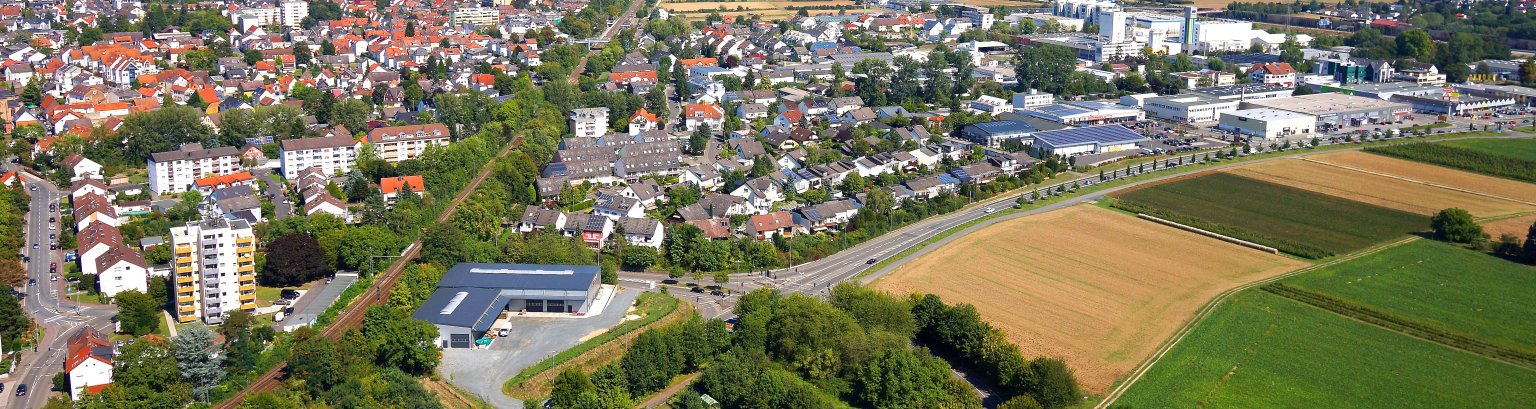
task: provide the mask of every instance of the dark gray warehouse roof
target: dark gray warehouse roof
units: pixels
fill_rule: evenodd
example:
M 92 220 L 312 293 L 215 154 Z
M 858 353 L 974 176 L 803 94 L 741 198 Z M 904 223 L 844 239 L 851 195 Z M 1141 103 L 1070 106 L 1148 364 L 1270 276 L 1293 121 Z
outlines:
M 1051 131 L 1038 132 L 1033 135 L 1037 140 L 1057 148 L 1090 144 L 1119 144 L 1143 141 L 1149 139 L 1120 125 L 1104 125 L 1090 127 L 1066 129 Z

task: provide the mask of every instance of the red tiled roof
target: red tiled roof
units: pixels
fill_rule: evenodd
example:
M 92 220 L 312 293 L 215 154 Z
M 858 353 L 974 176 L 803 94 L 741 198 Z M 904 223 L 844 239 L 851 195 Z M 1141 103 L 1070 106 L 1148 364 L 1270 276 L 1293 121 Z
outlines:
M 386 194 L 396 193 L 408 185 L 411 190 L 418 193 L 425 190 L 424 183 L 422 176 L 401 176 L 397 177 L 380 179 L 380 185 L 381 191 Z

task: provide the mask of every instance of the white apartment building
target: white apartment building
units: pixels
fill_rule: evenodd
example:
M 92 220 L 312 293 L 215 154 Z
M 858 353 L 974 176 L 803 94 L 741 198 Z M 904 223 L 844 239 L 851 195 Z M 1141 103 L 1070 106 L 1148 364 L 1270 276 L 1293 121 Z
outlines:
M 1036 89 L 1031 88 L 1027 92 L 1015 93 L 1013 96 L 1013 104 L 1015 109 L 1019 109 L 1030 108 L 1054 104 L 1055 102 L 1055 97 L 1053 94 L 1042 92 Z
M 177 151 L 154 153 L 148 161 L 150 191 L 155 195 L 178 194 L 189 189 L 197 179 L 210 175 L 224 175 L 242 170 L 239 149 L 234 147 L 221 147 L 204 150 L 200 144 L 183 144 Z
M 569 120 L 569 124 L 574 136 L 578 138 L 587 137 L 600 137 L 607 133 L 609 119 L 609 109 L 605 107 L 599 107 L 595 108 L 585 108 L 573 109 L 570 114 Z
M 255 239 L 250 225 L 242 219 L 229 219 L 216 215 L 205 215 L 203 220 L 189 222 L 184 226 L 170 228 L 173 253 L 173 277 L 176 291 L 175 300 L 177 321 L 185 324 L 201 318 L 208 324 L 219 324 L 227 312 L 236 309 L 251 311 L 255 309 L 255 274 L 254 253 Z
M 356 161 L 359 144 L 349 135 L 336 134 L 331 136 L 285 140 L 281 142 L 280 162 L 284 177 L 291 180 L 296 178 L 301 170 L 315 166 L 321 167 L 325 175 L 336 175 L 350 172 Z
M 234 10 L 229 16 L 241 31 L 245 32 L 255 28 L 277 25 L 292 28 L 300 27 L 303 19 L 308 16 L 309 8 L 309 2 L 302 0 L 283 0 L 277 5 L 270 5 L 262 7 L 250 7 Z
M 142 254 L 128 246 L 119 245 L 108 250 L 95 259 L 98 286 L 102 294 L 112 297 L 123 291 L 134 290 L 147 294 L 148 266 Z
M 976 6 L 966 6 L 962 5 L 960 17 L 970 19 L 972 26 L 985 30 L 989 30 L 995 23 L 995 17 L 988 8 Z
M 451 26 L 458 27 L 465 25 L 472 25 L 476 27 L 491 27 L 499 24 L 501 15 L 499 9 L 488 7 L 461 7 L 450 12 L 450 16 Z
M 450 133 L 444 124 L 438 123 L 428 124 L 385 127 L 377 128 L 370 131 L 367 135 L 368 142 L 373 148 L 375 154 L 380 158 L 392 163 L 396 163 L 418 157 L 430 146 L 447 146 L 450 142 Z

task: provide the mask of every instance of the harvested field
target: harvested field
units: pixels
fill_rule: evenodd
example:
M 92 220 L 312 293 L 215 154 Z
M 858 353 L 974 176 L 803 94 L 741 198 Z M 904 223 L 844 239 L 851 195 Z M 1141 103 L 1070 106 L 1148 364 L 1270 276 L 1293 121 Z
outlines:
M 1536 215 L 1526 215 L 1484 223 L 1483 226 L 1485 232 L 1493 239 L 1497 239 L 1503 234 L 1509 234 L 1524 240 L 1532 224 L 1536 222 Z
M 1466 209 L 1479 218 L 1536 210 L 1536 206 L 1520 202 L 1447 189 L 1426 184 L 1298 159 L 1288 159 L 1262 162 L 1223 171 L 1233 174 L 1365 203 L 1418 214 L 1429 215 L 1444 209 L 1454 207 Z
M 1083 205 L 1003 222 L 965 236 L 903 266 L 873 284 L 876 288 L 898 294 L 917 292 L 936 294 L 948 301 L 974 304 L 985 320 L 1004 331 L 1029 356 L 1062 356 L 1089 392 L 1102 393 L 1144 359 L 1216 294 L 1239 285 L 1305 267 L 1306 262 L 1253 250 L 1093 206 Z
M 1401 159 L 1355 151 L 1346 151 L 1311 155 L 1306 158 L 1315 161 L 1340 165 L 1365 171 L 1381 173 L 1488 195 L 1502 197 L 1536 204 L 1536 185 L 1507 179 Z
M 1044 4 L 1040 2 L 1028 1 L 1004 0 L 958 0 L 958 3 L 966 5 L 989 7 L 995 7 L 999 6 L 1008 7 L 1038 7 Z
M 1320 193 L 1224 172 L 1211 172 L 1113 194 L 1118 200 L 1116 207 L 1166 218 L 1276 248 L 1289 253 L 1310 258 L 1319 258 L 1356 251 L 1402 235 L 1422 230 L 1428 226 L 1428 217 Z M 1296 164 L 1328 169 L 1337 169 L 1330 166 L 1299 161 Z M 1287 161 L 1272 161 L 1257 165 L 1292 165 Z

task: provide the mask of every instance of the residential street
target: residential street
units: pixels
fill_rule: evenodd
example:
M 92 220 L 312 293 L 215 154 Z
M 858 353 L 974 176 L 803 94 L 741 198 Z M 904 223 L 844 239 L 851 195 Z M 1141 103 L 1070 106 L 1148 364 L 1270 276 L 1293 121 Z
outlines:
M 7 392 L 0 395 L 0 407 L 13 408 L 41 408 L 48 398 L 52 375 L 62 371 L 67 339 L 83 326 L 89 326 L 110 334 L 112 330 L 110 320 L 116 313 L 116 308 L 109 306 L 81 305 L 63 298 L 68 284 L 65 280 L 50 281 L 49 262 L 58 262 L 62 270 L 63 259 L 62 252 L 49 250 L 50 234 L 56 234 L 60 230 L 51 230 L 49 219 L 59 214 L 48 210 L 50 203 L 57 203 L 63 195 L 53 184 L 20 171 L 23 176 L 24 185 L 28 187 L 36 185 L 38 190 L 27 192 L 32 195 L 26 228 L 27 248 L 23 250 L 32 260 L 26 264 L 30 279 L 36 280 L 36 286 L 24 286 L 22 292 L 26 294 L 23 306 L 43 330 L 43 340 L 36 352 L 24 351 L 18 367 L 7 381 Z M 19 384 L 27 384 L 31 392 L 22 398 L 11 392 Z M 70 227 L 57 225 L 57 219 L 53 226 L 59 229 Z

